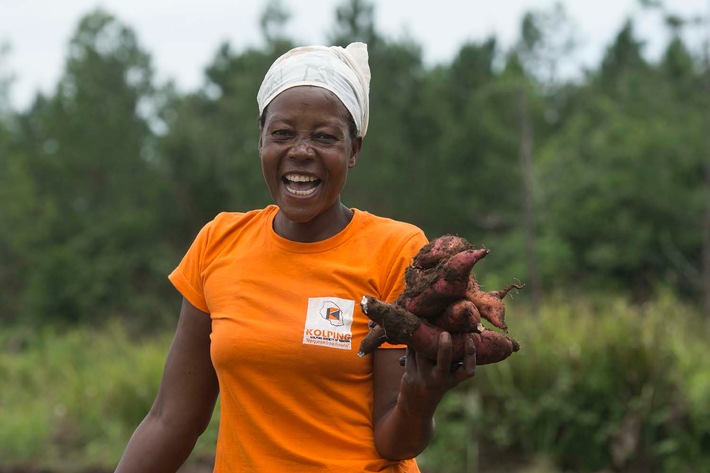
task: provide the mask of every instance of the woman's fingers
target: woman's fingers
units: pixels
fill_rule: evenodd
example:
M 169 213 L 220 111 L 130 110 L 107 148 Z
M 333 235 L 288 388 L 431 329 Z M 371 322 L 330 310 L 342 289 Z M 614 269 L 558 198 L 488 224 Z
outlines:
M 452 354 L 453 350 L 451 336 L 448 332 L 444 331 L 439 335 L 436 365 L 437 371 L 442 372 L 449 373 L 450 371 L 452 359 Z
M 409 378 L 426 389 L 448 390 L 475 375 L 476 365 L 476 354 L 472 336 L 465 336 L 465 345 L 464 356 L 462 360 L 453 361 L 453 343 L 451 335 L 447 332 L 442 332 L 438 338 L 437 360 L 431 360 L 417 354 L 414 350 L 407 348 L 406 356 L 401 357 L 399 361 L 401 365 L 406 367 L 406 373 Z
M 465 339 L 465 351 L 463 360 L 459 368 L 462 372 L 464 379 L 474 377 L 477 363 L 475 345 L 472 337 L 468 335 Z

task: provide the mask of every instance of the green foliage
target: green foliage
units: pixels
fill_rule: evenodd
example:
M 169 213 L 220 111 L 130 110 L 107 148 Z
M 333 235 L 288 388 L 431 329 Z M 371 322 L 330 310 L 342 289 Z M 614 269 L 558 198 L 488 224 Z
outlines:
M 263 75 L 277 54 L 252 50 L 236 55 L 228 44 L 223 44 L 206 72 L 210 84 L 202 91 L 176 100 L 170 104 L 168 131 L 161 139 L 159 147 L 167 176 L 172 205 L 166 206 L 164 215 L 170 228 L 176 229 L 173 239 L 183 250 L 199 229 L 219 212 L 225 210 L 242 210 L 263 206 L 270 202 L 262 177 L 258 156 L 258 114 L 256 95 Z
M 422 462 L 430 472 L 474 471 L 479 462 L 482 472 L 508 462 L 525 465 L 542 457 L 552 464 L 547 471 L 701 471 L 710 467 L 709 414 L 706 407 L 710 401 L 710 365 L 705 354 L 710 325 L 695 311 L 667 294 L 646 305 L 634 306 L 617 297 L 594 300 L 564 297 L 560 295 L 545 306 L 539 318 L 532 318 L 525 306 L 511 305 L 508 318 L 511 335 L 520 341 L 522 349 L 503 363 L 479 367 L 477 378 L 445 399 L 437 414 L 439 431 L 434 443 L 423 455 Z
M 421 459 L 428 473 L 462 471 L 473 464 L 524 467 L 529 471 L 597 471 L 603 468 L 679 471 L 708 469 L 710 378 L 704 342 L 708 337 L 707 321 L 697 320 L 694 306 L 702 297 L 703 213 L 709 199 L 703 175 L 707 160 L 708 62 L 683 42 L 683 30 L 694 25 L 665 11 L 672 37 L 658 63 L 647 60 L 631 19 L 621 28 L 602 61 L 577 82 L 561 82 L 555 71 L 574 46 L 573 28 L 560 6 L 526 15 L 515 47 L 503 51 L 495 37 L 463 44 L 451 64 L 425 65 L 421 46 L 412 39 L 391 40 L 378 33 L 371 2 L 347 0 L 334 10 L 333 44 L 367 41 L 372 72 L 370 129 L 342 199 L 348 205 L 418 224 L 431 237 L 454 232 L 494 251 L 481 268 L 482 283 L 492 290 L 516 280 L 528 282 L 520 152 L 523 94 L 533 132 L 535 255 L 544 285 L 568 296 L 549 295 L 541 317 L 511 316 L 511 326 L 525 350 L 501 365 L 480 368 L 478 379 L 445 399 L 437 440 Z M 118 319 L 157 332 L 174 312 L 175 294 L 166 279 L 200 227 L 222 210 L 243 211 L 270 203 L 258 161 L 257 88 L 272 61 L 295 44 L 281 32 L 289 17 L 280 1 L 267 5 L 262 18 L 263 48 L 240 50 L 227 43 L 220 45 L 205 72 L 204 86 L 185 94 L 155 83 L 151 60 L 131 29 L 106 11 L 96 10 L 82 18 L 70 40 L 63 73 L 53 93 L 37 96 L 29 111 L 13 112 L 7 99 L 13 74 L 0 67 L 0 235 L 0 341 L 5 349 L 0 355 L 0 457 L 16 464 L 43 461 L 54 466 L 112 465 L 153 399 L 168 338 L 134 340 L 122 326 L 110 323 L 95 333 L 79 323 Z M 196 448 L 196 455 L 212 453 L 216 431 L 214 423 Z M 509 312 L 525 312 L 528 293 L 521 291 Z M 611 291 L 624 297 L 595 300 L 588 295 Z M 589 299 L 569 298 L 582 291 Z
M 703 185 L 703 110 L 696 103 L 679 99 L 675 86 L 657 74 L 645 74 L 643 87 L 626 88 L 620 85 L 607 90 L 587 91 L 580 101 L 584 106 L 569 114 L 564 125 L 541 147 L 537 170 L 541 215 L 546 231 L 555 234 L 572 249 L 574 257 L 570 262 L 580 279 L 591 279 L 595 284 L 614 285 L 647 294 L 658 280 L 673 281 L 681 291 L 698 291 L 698 277 L 702 235 L 700 228 L 706 191 Z M 618 77 L 617 85 L 639 80 L 635 73 Z
M 63 331 L 49 327 L 40 330 L 20 329 L 4 331 L 0 342 L 5 349 L 0 357 L 3 386 L 0 390 L 0 406 L 3 422 L 0 428 L 0 455 L 4 465 L 20 464 L 74 468 L 90 465 L 106 465 L 112 463 L 122 452 L 128 437 L 146 413 L 156 393 L 169 340 L 166 336 L 153 340 L 134 339 L 120 324 L 110 324 L 101 330 L 78 327 Z
M 260 25 L 262 34 L 269 44 L 284 40 L 282 33 L 285 25 L 288 21 L 290 17 L 290 12 L 288 11 L 280 0 L 270 0 L 267 4 L 260 18 Z
M 10 45 L 6 42 L 0 39 L 0 124 L 4 122 L 10 110 L 10 92 L 12 84 L 14 78 L 8 69 L 6 63 L 6 59 L 11 50 Z
M 633 29 L 633 22 L 629 19 L 618 34 L 613 44 L 609 47 L 600 67 L 601 77 L 608 80 L 613 80 L 631 71 L 638 71 L 647 70 L 648 66 L 642 55 L 642 43 L 635 37 Z
M 344 46 L 354 41 L 359 41 L 367 43 L 369 45 L 375 45 L 378 41 L 378 35 L 375 28 L 374 19 L 374 5 L 370 2 L 366 0 L 350 0 L 343 3 L 335 9 L 336 24 L 335 33 L 330 41 L 333 44 Z
M 63 330 L 47 327 L 38 331 L 18 327 L 0 333 L 0 343 L 5 349 L 0 355 L 0 375 L 4 381 L 0 393 L 0 416 L 4 419 L 0 428 L 0 456 L 3 466 L 28 465 L 40 468 L 63 468 L 67 471 L 82 471 L 89 467 L 114 468 L 132 432 L 148 411 L 156 394 L 172 333 L 166 332 L 152 338 L 138 337 L 116 320 L 99 329 L 80 327 Z M 199 442 L 194 454 L 195 458 L 214 453 L 218 412 L 211 428 Z
M 657 65 L 646 60 L 630 19 L 620 31 L 598 67 L 577 83 L 562 83 L 554 72 L 574 46 L 573 27 L 561 6 L 528 14 L 521 23 L 520 40 L 508 52 L 501 49 L 495 37 L 463 44 L 451 64 L 425 66 L 421 46 L 411 39 L 391 40 L 378 34 L 372 3 L 350 0 L 335 8 L 333 42 L 343 45 L 352 40 L 368 41 L 372 72 L 370 128 L 360 157 L 343 195 L 345 204 L 419 225 L 431 237 L 453 232 L 492 249 L 497 256 L 486 263 L 492 286 L 539 276 L 546 288 L 584 284 L 601 289 L 623 290 L 643 301 L 660 282 L 695 300 L 701 300 L 702 213 L 709 194 L 702 178 L 706 159 L 707 67 L 683 42 L 681 32 L 689 23 L 674 23 L 668 49 Z M 294 44 L 280 32 L 290 18 L 281 1 L 267 4 L 262 19 L 265 47 L 238 51 L 228 43 L 220 45 L 205 72 L 205 86 L 184 95 L 154 82 L 150 55 L 142 49 L 131 29 L 105 11 L 95 10 L 82 18 L 70 40 L 64 71 L 52 95 L 39 95 L 28 112 L 0 115 L 0 227 L 13 230 L 0 233 L 0 281 L 7 290 L 0 299 L 3 319 L 40 322 L 44 320 L 87 321 L 124 313 L 148 327 L 166 319 L 173 291 L 165 279 L 200 228 L 222 210 L 244 211 L 271 203 L 259 167 L 256 91 L 271 62 Z M 532 125 L 532 216 L 524 214 L 523 171 L 520 156 L 523 117 Z M 529 229 L 522 226 L 528 216 L 534 221 L 537 276 L 526 266 Z M 0 95 L 6 94 L 12 74 L 0 70 Z M 526 118 L 522 113 L 522 96 L 527 104 Z
M 516 298 L 508 303 L 509 334 L 521 342 L 522 350 L 500 364 L 479 366 L 476 378 L 446 396 L 437 413 L 437 437 L 419 460 L 426 473 L 470 471 L 598 471 L 703 471 L 710 466 L 710 412 L 710 363 L 705 353 L 710 326 L 696 311 L 663 290 L 660 297 L 644 305 L 633 305 L 618 297 L 595 299 L 559 295 L 549 300 L 537 319 Z M 36 331 L 19 326 L 0 332 L 0 376 L 4 380 L 0 392 L 0 457 L 5 465 L 66 466 L 69 471 L 92 467 L 113 468 L 137 424 L 148 411 L 155 395 L 173 331 L 165 331 L 150 337 L 138 336 L 121 323 L 111 322 L 98 329 L 80 327 L 64 330 L 49 327 Z M 193 453 L 192 460 L 214 455 L 219 411 Z
M 161 207 L 167 206 L 166 179 L 154 158 L 155 138 L 149 126 L 150 116 L 141 111 L 153 96 L 152 72 L 148 55 L 141 50 L 132 31 L 100 9 L 83 18 L 70 42 L 69 56 L 55 95 L 50 98 L 39 97 L 30 111 L 18 117 L 7 163 L 0 216 L 3 227 L 14 229 L 2 239 L 2 252 L 8 253 L 12 266 L 0 278 L 9 280 L 16 291 L 4 307 L 9 309 L 9 318 L 28 320 L 59 319 L 85 321 L 113 313 L 137 311 L 155 317 L 159 298 L 165 294 L 164 275 L 170 258 L 175 258 L 170 247 L 162 244 Z

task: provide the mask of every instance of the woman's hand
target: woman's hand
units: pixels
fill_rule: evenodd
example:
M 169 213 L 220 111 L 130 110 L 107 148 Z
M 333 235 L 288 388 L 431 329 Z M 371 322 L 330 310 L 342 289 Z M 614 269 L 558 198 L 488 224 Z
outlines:
M 444 395 L 444 394 L 464 381 L 475 376 L 476 362 L 475 345 L 470 337 L 466 338 L 464 358 L 461 363 L 453 363 L 452 356 L 452 343 L 450 333 L 442 332 L 439 337 L 436 362 L 419 355 L 411 349 L 407 349 L 404 375 L 402 379 L 401 394 L 408 403 L 423 408 L 425 403 L 433 403 L 434 409 Z
M 374 412 L 373 416 L 375 443 L 377 450 L 383 457 L 395 460 L 414 458 L 428 446 L 434 435 L 434 413 L 439 403 L 447 392 L 464 381 L 474 376 L 476 365 L 475 346 L 471 340 L 467 341 L 463 363 L 452 368 L 452 349 L 451 336 L 445 332 L 440 335 L 436 362 L 426 359 L 408 348 L 406 352 L 406 368 L 402 368 L 398 361 L 405 353 L 404 349 L 379 349 L 374 351 Z

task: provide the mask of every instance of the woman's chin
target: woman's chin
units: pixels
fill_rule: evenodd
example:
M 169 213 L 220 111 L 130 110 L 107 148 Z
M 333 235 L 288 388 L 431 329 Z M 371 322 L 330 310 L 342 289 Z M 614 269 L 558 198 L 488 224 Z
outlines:
M 312 205 L 305 205 L 304 199 L 300 198 L 300 203 L 294 203 L 292 199 L 285 201 L 282 200 L 278 205 L 281 213 L 284 218 L 291 223 L 304 224 L 311 222 L 322 213 L 318 211 L 317 207 Z

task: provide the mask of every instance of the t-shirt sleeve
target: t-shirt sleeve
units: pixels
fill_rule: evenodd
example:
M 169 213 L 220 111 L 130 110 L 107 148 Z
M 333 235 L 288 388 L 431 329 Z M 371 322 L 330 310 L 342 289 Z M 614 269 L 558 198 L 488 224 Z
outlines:
M 169 274 L 168 278 L 177 290 L 193 305 L 200 310 L 207 313 L 210 312 L 204 295 L 203 280 L 202 276 L 205 263 L 205 253 L 209 240 L 212 225 L 212 221 L 203 227 L 195 239 L 177 267 Z
M 383 300 L 389 302 L 393 302 L 404 292 L 405 286 L 405 270 L 411 264 L 414 257 L 423 246 L 427 244 L 428 240 L 422 231 L 418 231 L 407 240 L 403 244 L 389 269 L 389 273 L 387 277 L 387 282 L 383 296 Z
M 389 302 L 393 302 L 404 292 L 405 286 L 405 277 L 404 279 L 405 270 L 411 263 L 414 257 L 422 247 L 429 242 L 423 232 L 419 231 L 407 240 L 401 248 L 390 269 L 390 273 L 388 277 L 387 290 L 383 296 L 385 301 Z M 400 348 L 406 348 L 406 345 L 398 344 L 392 344 L 385 342 L 379 348 L 383 349 Z

